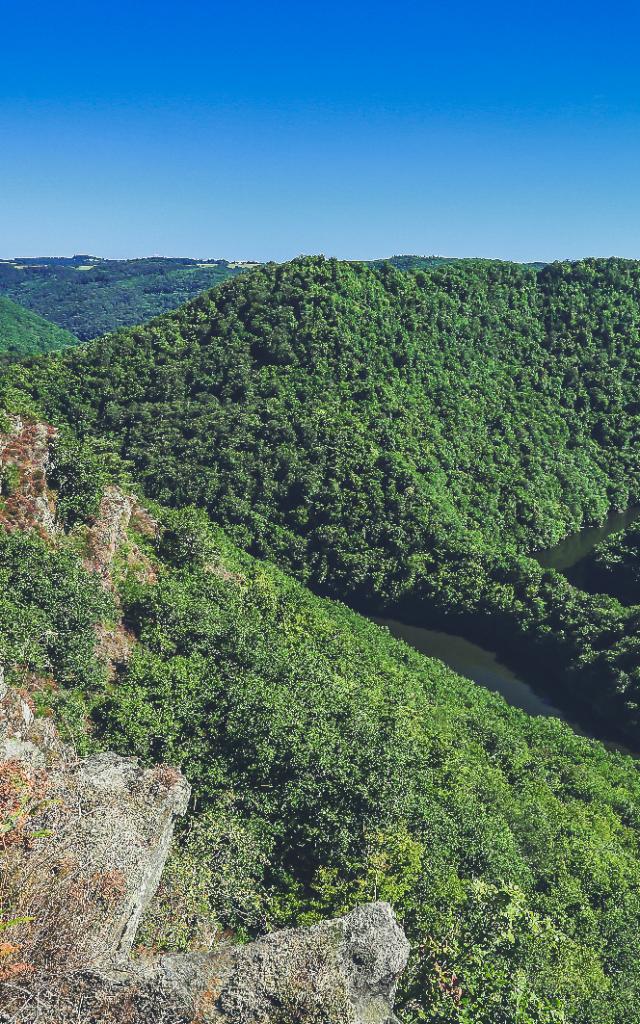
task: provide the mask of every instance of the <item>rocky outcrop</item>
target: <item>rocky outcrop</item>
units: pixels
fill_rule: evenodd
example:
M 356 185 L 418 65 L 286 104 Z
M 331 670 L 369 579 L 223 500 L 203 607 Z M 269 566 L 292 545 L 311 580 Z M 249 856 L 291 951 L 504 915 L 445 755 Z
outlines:
M 388 904 L 378 903 L 358 908 L 345 917 L 308 928 L 280 931 L 244 946 L 220 945 L 214 953 L 164 956 L 150 964 L 132 963 L 126 968 L 93 974 L 82 980 L 82 1000 L 91 1008 L 92 1020 L 99 1021 L 107 1009 L 118 1018 L 118 1007 L 127 1007 L 132 1021 L 141 1024 L 145 1021 L 190 1022 L 196 1020 L 202 1024 L 392 1024 L 395 1020 L 392 1010 L 397 981 L 408 957 L 408 944 Z
M 210 952 L 132 960 L 130 954 L 139 920 L 158 884 L 168 850 L 176 817 L 185 811 L 190 789 L 180 773 L 166 765 L 144 770 L 135 759 L 105 753 L 79 759 L 59 740 L 51 723 L 36 717 L 28 698 L 9 689 L 0 701 L 0 844 L 7 854 L 0 861 L 0 899 L 19 901 L 18 912 L 24 920 L 49 922 L 33 939 L 33 925 L 23 926 L 24 935 L 31 935 L 36 965 L 21 961 L 0 962 L 0 981 L 20 977 L 20 984 L 0 994 L 0 1018 L 22 1024 L 57 1024 L 66 1020 L 87 1024 L 302 1024 L 391 1024 L 396 983 L 408 957 L 408 944 L 388 904 L 378 903 L 358 908 L 345 917 L 307 928 L 279 931 L 246 945 L 220 943 Z
M 0 505 L 0 525 L 9 530 L 20 529 L 37 529 L 43 536 L 51 536 L 57 532 L 54 500 L 47 488 L 47 473 L 50 461 L 50 445 L 57 432 L 54 428 L 42 423 L 25 420 L 18 416 L 10 416 L 8 430 L 0 433 L 0 494 L 2 498 Z
M 130 525 L 142 536 L 155 537 L 160 527 L 147 510 L 142 507 L 135 496 L 125 493 L 115 486 L 108 486 L 103 494 L 97 516 L 87 532 L 86 545 L 85 568 L 97 575 L 103 587 L 112 594 L 117 608 L 121 607 L 113 578 L 113 570 L 116 556 L 120 556 L 124 565 L 137 579 L 146 583 L 155 583 L 156 571 L 151 561 L 128 535 Z M 110 678 L 115 678 L 120 667 L 128 662 L 135 645 L 135 637 L 119 619 L 109 624 L 101 622 L 96 631 L 96 655 L 107 667 Z
M 85 905 L 83 943 L 95 964 L 109 963 L 130 953 L 141 916 L 157 888 L 169 849 L 175 819 L 186 810 L 190 789 L 180 772 L 165 766 L 143 770 L 136 759 L 105 753 L 78 759 L 59 741 L 50 720 L 36 718 L 27 698 L 9 690 L 0 705 L 0 762 L 18 764 L 29 779 L 38 775 L 43 794 L 42 807 L 34 807 L 34 831 L 46 830 L 46 858 L 37 863 L 41 886 L 55 892 L 61 873 L 94 883 L 96 898 L 90 910 Z M 41 845 L 36 842 L 23 855 L 35 865 Z
M 104 492 L 96 518 L 88 533 L 87 542 L 88 554 L 84 564 L 88 569 L 98 575 L 106 589 L 114 589 L 111 574 L 116 553 L 127 543 L 127 532 L 131 523 L 142 535 L 155 536 L 159 527 L 152 517 L 139 503 L 136 497 L 126 493 L 114 486 L 108 486 Z M 149 582 L 154 582 L 155 573 L 152 565 L 135 544 L 130 544 L 127 554 L 130 566 L 135 568 L 139 576 Z

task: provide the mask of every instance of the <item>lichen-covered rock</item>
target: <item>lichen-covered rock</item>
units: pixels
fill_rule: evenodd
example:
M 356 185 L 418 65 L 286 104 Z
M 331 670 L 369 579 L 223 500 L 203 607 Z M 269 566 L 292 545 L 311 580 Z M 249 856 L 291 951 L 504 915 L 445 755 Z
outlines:
M 83 942 L 92 949 L 93 963 L 110 962 L 129 953 L 142 915 L 157 887 L 172 838 L 175 819 L 186 810 L 190 789 L 182 774 L 166 765 L 144 770 L 136 759 L 105 753 L 79 759 L 59 741 L 50 720 L 36 719 L 28 698 L 11 689 L 0 702 L 0 764 L 20 762 L 28 777 L 39 773 L 39 788 L 47 792 L 40 809 L 34 808 L 35 824 L 46 829 L 47 858 L 41 856 L 42 843 L 34 842 L 24 852 L 24 860 L 37 864 L 41 887 L 48 883 L 43 874 L 50 873 L 50 891 L 54 892 L 62 872 L 92 884 L 96 892 L 89 919 L 85 912 Z
M 102 922 L 96 922 L 96 948 L 101 950 L 101 958 L 106 960 L 127 955 L 131 950 L 142 914 L 156 890 L 170 847 L 175 819 L 185 812 L 189 796 L 189 787 L 182 775 L 173 769 L 161 766 L 154 769 L 142 769 L 136 759 L 120 757 L 112 753 L 102 753 L 79 761 L 66 780 L 67 791 L 73 793 L 79 811 L 74 850 L 80 864 L 84 865 L 93 877 L 107 877 L 113 880 L 111 897 Z
M 4 687 L 0 671 L 0 803 L 11 817 L 2 840 L 11 855 L 0 858 L 0 899 L 15 907 L 36 965 L 10 960 L 3 969 L 21 971 L 20 984 L 0 990 L 0 1020 L 24 1024 L 231 1024 L 391 1024 L 397 980 L 406 963 L 409 947 L 388 903 L 363 906 L 344 917 L 310 927 L 276 932 L 246 945 L 219 943 L 213 951 L 133 960 L 129 956 L 141 916 L 156 889 L 167 856 L 176 817 L 186 810 L 190 787 L 177 770 L 164 766 L 144 770 L 136 759 L 105 753 L 79 759 L 59 740 L 51 722 L 37 718 L 27 697 Z
M 132 962 L 128 968 L 90 974 L 81 981 L 79 1000 L 92 1010 L 90 1020 L 119 1019 L 126 1006 L 131 1024 L 143 1024 L 147 1021 L 181 1024 L 197 1020 L 199 1024 L 393 1024 L 393 1004 L 397 982 L 408 958 L 408 944 L 389 904 L 377 903 L 358 908 L 346 916 L 311 927 L 279 931 L 244 946 L 225 944 L 208 954 L 167 955 L 150 963 Z
M 344 918 L 322 923 L 311 928 L 287 930 L 267 936 L 247 946 L 234 948 L 223 968 L 213 960 L 212 983 L 200 1008 L 203 1020 L 223 1024 L 260 1024 L 264 1022 L 298 1020 L 322 1024 L 387 1024 L 391 1021 L 396 984 L 408 958 L 408 944 L 388 903 L 378 903 L 358 908 Z

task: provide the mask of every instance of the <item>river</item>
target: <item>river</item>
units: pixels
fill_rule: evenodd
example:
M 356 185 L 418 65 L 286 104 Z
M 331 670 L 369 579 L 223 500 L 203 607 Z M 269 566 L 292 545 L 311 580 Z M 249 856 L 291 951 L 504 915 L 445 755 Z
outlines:
M 534 715 L 556 716 L 566 720 L 565 714 L 520 678 L 492 652 L 461 636 L 441 631 L 433 630 L 403 623 L 393 619 L 375 618 L 376 622 L 387 627 L 391 633 L 425 655 L 441 660 L 459 674 L 470 678 L 488 689 L 499 693 L 512 705 Z
M 533 557 L 545 568 L 553 568 L 562 572 L 572 571 L 569 575 L 573 576 L 579 569 L 581 564 L 597 544 L 613 533 L 621 530 L 628 526 L 640 516 L 640 507 L 635 506 L 625 511 L 611 513 L 601 526 L 587 527 L 569 536 L 551 548 L 534 553 Z
M 600 739 L 604 738 L 594 722 L 591 726 L 583 720 L 581 728 L 563 711 L 544 695 L 544 686 L 533 678 L 528 683 L 499 659 L 496 653 L 460 635 L 437 630 L 428 629 L 391 618 L 375 618 L 376 622 L 387 627 L 391 633 L 425 655 L 441 660 L 459 674 L 468 677 L 488 689 L 501 694 L 508 703 L 531 714 L 558 717 L 572 726 L 577 732 Z M 640 507 L 635 507 L 624 512 L 611 514 L 601 526 L 585 528 L 551 548 L 533 555 L 544 568 L 553 568 L 564 573 L 578 586 L 581 575 L 581 564 L 594 547 L 610 534 L 624 528 L 640 516 Z M 609 746 L 627 753 L 628 749 L 621 744 L 607 742 Z

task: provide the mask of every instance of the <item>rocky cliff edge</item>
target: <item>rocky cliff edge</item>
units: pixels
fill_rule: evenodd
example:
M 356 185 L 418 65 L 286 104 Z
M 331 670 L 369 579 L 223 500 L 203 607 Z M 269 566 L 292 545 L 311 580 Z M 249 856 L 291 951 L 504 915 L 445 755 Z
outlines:
M 0 1020 L 17 1024 L 311 1024 L 392 1024 L 395 987 L 408 958 L 408 945 L 390 906 L 382 902 L 360 907 L 346 916 L 311 927 L 275 932 L 244 946 L 221 941 L 211 952 L 134 959 L 130 956 L 140 918 L 156 890 L 168 852 L 176 818 L 185 812 L 190 790 L 180 771 L 166 766 L 145 769 L 135 760 L 106 752 L 80 759 L 60 741 L 51 722 L 36 717 L 28 697 L 4 686 L 0 667 Z

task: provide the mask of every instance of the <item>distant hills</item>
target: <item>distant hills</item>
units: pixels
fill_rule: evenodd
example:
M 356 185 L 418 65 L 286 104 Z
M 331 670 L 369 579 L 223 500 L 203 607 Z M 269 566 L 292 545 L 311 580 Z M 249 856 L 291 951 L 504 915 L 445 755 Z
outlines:
M 68 331 L 83 341 L 125 326 L 138 324 L 173 309 L 224 280 L 249 268 L 253 264 L 233 263 L 224 260 L 204 261 L 185 259 L 152 258 L 118 261 L 83 255 L 68 258 L 46 257 L 0 261 L 0 293 Z
M 32 354 L 39 354 L 76 345 L 80 340 L 68 331 L 61 328 L 29 310 L 22 307 L 6 297 L 0 295 L 0 357 L 20 357 Z
M 457 264 L 484 263 L 491 264 L 510 263 L 514 261 L 490 260 L 480 260 L 473 258 L 447 257 L 437 256 L 395 255 L 394 256 L 365 262 L 369 266 L 379 267 L 385 264 L 389 264 L 400 270 L 406 271 L 427 270 L 446 265 Z M 548 264 L 541 262 L 516 264 L 536 270 L 542 269 Z
M 242 262 L 155 257 L 127 260 L 109 260 L 85 254 L 78 254 L 71 257 L 35 257 L 0 260 L 0 295 L 4 295 L 85 341 L 120 328 L 140 324 L 178 307 L 202 292 L 236 275 L 259 266 L 256 262 Z M 375 267 L 388 263 L 403 271 L 429 270 L 447 264 L 463 262 L 455 258 L 437 256 L 396 255 L 368 262 Z M 537 270 L 545 264 L 527 264 Z

